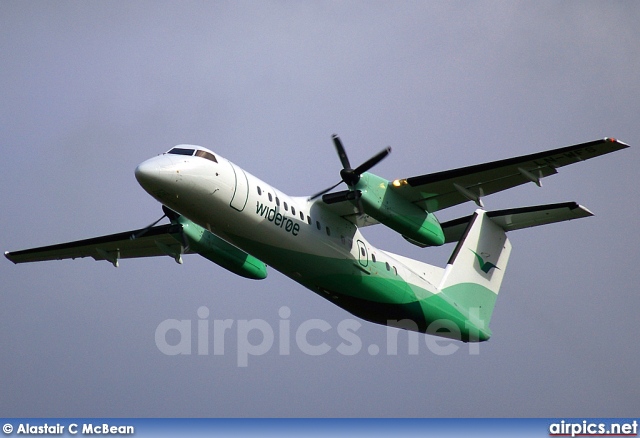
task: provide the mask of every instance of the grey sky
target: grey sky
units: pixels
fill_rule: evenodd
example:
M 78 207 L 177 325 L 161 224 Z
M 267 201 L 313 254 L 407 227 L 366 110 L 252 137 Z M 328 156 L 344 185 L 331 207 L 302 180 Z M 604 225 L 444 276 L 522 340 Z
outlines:
M 0 116 L 1 250 L 14 250 L 140 228 L 161 216 L 160 206 L 139 187 L 132 172 L 137 164 L 182 142 L 207 146 L 290 195 L 312 194 L 337 180 L 340 166 L 329 135 L 339 133 L 353 162 L 360 162 L 389 144 L 394 152 L 374 170 L 387 179 L 417 175 L 614 136 L 636 147 L 570 167 L 543 181 L 543 188 L 523 187 L 485 199 L 486 208 L 494 209 L 575 200 L 596 213 L 594 218 L 512 233 L 513 252 L 492 320 L 493 338 L 471 356 L 467 345 L 448 357 L 431 353 L 421 335 L 419 355 L 408 355 L 403 332 L 398 355 L 369 355 L 366 346 L 386 342 L 386 328 L 364 322 L 358 332 L 364 347 L 356 356 L 343 356 L 334 349 L 342 341 L 334 327 L 352 316 L 274 271 L 263 283 L 242 279 L 197 256 L 188 256 L 181 267 L 169 258 L 122 261 L 120 269 L 88 259 L 16 266 L 0 259 L 0 411 L 9 416 L 635 416 L 640 406 L 637 312 L 640 307 L 637 182 L 640 100 L 640 4 L 627 2 L 0 2 Z M 196 320 L 199 306 L 210 308 L 210 319 L 263 320 L 278 328 L 280 307 L 290 307 L 292 330 L 311 317 L 327 320 L 335 329 L 310 336 L 310 341 L 329 344 L 333 351 L 314 358 L 292 346 L 290 356 L 279 356 L 277 344 L 266 355 L 249 358 L 248 368 L 238 368 L 233 330 L 224 356 L 165 356 L 154 343 L 155 328 L 167 318 Z M 370 227 L 365 235 L 378 247 L 443 266 L 453 248 L 418 249 L 387 229 Z M 443 220 L 471 213 L 472 203 L 442 213 Z

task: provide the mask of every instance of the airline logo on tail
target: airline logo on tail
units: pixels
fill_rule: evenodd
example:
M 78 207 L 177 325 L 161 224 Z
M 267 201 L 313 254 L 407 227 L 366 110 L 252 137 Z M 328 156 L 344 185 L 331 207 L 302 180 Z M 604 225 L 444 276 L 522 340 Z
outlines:
M 497 269 L 501 269 L 494 264 L 490 262 L 485 261 L 481 255 L 470 249 L 475 255 L 479 263 L 480 268 L 484 273 L 488 274 L 493 268 Z

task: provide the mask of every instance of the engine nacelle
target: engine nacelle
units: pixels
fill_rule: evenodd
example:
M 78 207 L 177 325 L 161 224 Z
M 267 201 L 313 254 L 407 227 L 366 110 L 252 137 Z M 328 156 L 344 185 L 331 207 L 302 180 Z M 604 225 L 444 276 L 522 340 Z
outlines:
M 436 217 L 402 197 L 389 188 L 389 181 L 369 173 L 364 173 L 355 188 L 361 192 L 360 202 L 365 213 L 374 218 L 381 223 L 398 232 L 409 241 L 420 246 L 439 246 L 445 243 L 444 233 Z
M 190 249 L 211 261 L 232 272 L 243 277 L 253 279 L 264 279 L 267 275 L 267 270 L 266 266 L 263 262 L 247 253 L 232 245 L 200 226 L 182 216 L 178 216 L 175 220 L 182 225 L 183 232 L 187 239 Z

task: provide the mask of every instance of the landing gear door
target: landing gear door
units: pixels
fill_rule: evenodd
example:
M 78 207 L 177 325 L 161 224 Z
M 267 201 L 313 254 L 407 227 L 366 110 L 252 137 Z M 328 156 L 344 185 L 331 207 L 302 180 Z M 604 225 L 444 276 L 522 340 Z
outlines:
M 248 180 L 246 175 L 244 171 L 240 168 L 233 164 L 234 163 L 229 162 L 234 173 L 235 177 L 234 192 L 230 204 L 231 207 L 238 211 L 243 211 L 246 206 L 248 198 L 249 188 Z

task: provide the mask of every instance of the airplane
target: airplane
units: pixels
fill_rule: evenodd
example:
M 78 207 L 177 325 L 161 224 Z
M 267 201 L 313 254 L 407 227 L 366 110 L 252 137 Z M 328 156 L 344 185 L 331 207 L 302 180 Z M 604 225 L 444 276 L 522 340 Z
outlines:
M 388 147 L 353 169 L 339 136 L 332 137 L 342 167 L 338 183 L 309 197 L 289 196 L 207 148 L 193 145 L 179 145 L 138 165 L 134 174 L 141 187 L 162 205 L 164 216 L 145 228 L 83 240 L 5 253 L 10 262 L 18 263 L 86 257 L 107 261 L 117 267 L 121 259 L 169 255 L 181 264 L 184 255 L 195 253 L 242 277 L 257 280 L 266 279 L 269 266 L 357 317 L 375 323 L 466 342 L 486 342 L 492 335 L 489 325 L 511 251 L 511 245 L 506 233 L 514 230 L 591 216 L 591 212 L 575 202 L 571 202 L 489 211 L 482 205 L 485 196 L 527 183 L 541 185 L 541 179 L 557 173 L 558 168 L 630 147 L 614 138 L 607 138 L 538 153 L 413 177 L 387 180 L 368 171 L 391 153 Z M 445 267 L 439 267 L 376 248 L 362 235 L 361 228 L 381 223 L 421 248 L 457 243 Z M 478 208 L 471 215 L 440 223 L 435 212 L 466 202 L 474 202 Z M 344 182 L 347 189 L 331 192 Z M 170 224 L 157 225 L 166 215 Z

